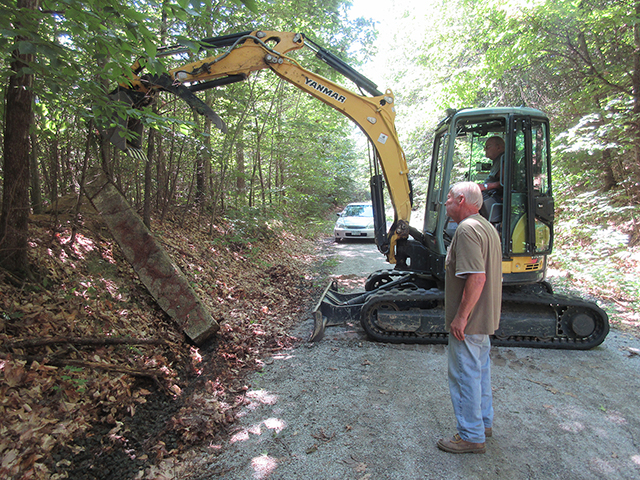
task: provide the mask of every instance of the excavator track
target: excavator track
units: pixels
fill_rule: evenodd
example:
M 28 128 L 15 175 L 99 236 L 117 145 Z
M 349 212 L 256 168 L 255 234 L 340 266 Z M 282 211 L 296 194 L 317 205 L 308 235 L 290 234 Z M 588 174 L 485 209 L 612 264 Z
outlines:
M 403 283 L 404 289 L 409 283 L 417 288 L 429 289 L 438 285 L 431 274 L 408 271 L 383 269 L 372 273 L 368 277 L 365 282 L 365 291 L 373 291 L 382 288 L 386 288 L 391 286 L 399 281 Z
M 608 315 L 594 304 L 577 298 L 545 292 L 510 291 L 503 293 L 503 298 L 500 328 L 492 337 L 492 344 L 502 346 L 586 350 L 601 344 L 609 331 Z M 366 299 L 361 310 L 361 324 L 370 337 L 380 342 L 435 344 L 447 343 L 448 335 L 444 328 L 444 291 L 434 288 L 429 290 L 417 288 L 406 289 L 398 288 L 373 293 Z

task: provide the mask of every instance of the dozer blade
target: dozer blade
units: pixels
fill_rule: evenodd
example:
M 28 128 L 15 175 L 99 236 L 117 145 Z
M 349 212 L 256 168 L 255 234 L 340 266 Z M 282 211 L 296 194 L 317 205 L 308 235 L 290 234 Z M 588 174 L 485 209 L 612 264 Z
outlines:
M 325 289 L 320 299 L 316 305 L 312 313 L 314 318 L 314 330 L 309 339 L 310 342 L 320 341 L 324 336 L 325 328 L 329 326 L 334 326 L 343 324 L 351 320 L 359 320 L 362 307 L 367 298 L 371 295 L 371 292 L 363 292 L 346 294 L 337 292 L 337 282 L 331 281 Z

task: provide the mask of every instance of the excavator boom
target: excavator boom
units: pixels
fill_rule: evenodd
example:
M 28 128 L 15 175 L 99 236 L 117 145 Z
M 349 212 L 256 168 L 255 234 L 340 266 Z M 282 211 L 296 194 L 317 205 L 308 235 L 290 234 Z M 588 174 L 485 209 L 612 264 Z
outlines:
M 395 114 L 394 97 L 391 89 L 381 94 L 375 84 L 357 72 L 333 54 L 306 39 L 304 35 L 299 33 L 268 31 L 256 31 L 202 40 L 203 48 L 229 47 L 225 53 L 209 57 L 174 68 L 161 75 L 142 75 L 142 69 L 137 62 L 132 69 L 133 73 L 128 82 L 121 84 L 114 96 L 121 101 L 123 92 L 127 95 L 128 103 L 134 107 L 155 97 L 159 91 L 168 91 L 185 100 L 195 111 L 210 118 L 224 133 L 227 127 L 216 113 L 196 96 L 195 92 L 246 79 L 254 72 L 268 68 L 281 78 L 337 110 L 352 120 L 363 132 L 374 146 L 377 159 L 382 168 L 396 217 L 389 234 L 378 241 L 378 248 L 387 255 L 389 263 L 395 263 L 395 245 L 401 238 L 407 238 L 411 211 L 411 189 L 408 176 L 409 170 L 395 128 Z M 286 54 L 302 48 L 307 44 L 315 52 L 316 56 L 374 96 L 359 95 L 340 85 L 304 68 Z M 137 147 L 116 139 L 125 137 L 119 132 L 110 132 L 110 137 L 123 150 Z M 185 50 L 177 46 L 163 50 L 162 55 L 180 53 Z M 379 222 L 384 220 L 384 214 L 377 216 Z

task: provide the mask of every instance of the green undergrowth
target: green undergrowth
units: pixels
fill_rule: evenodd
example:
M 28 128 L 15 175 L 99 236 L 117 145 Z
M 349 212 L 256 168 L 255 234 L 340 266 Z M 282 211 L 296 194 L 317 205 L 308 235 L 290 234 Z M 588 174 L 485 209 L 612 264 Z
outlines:
M 289 213 L 279 213 L 272 210 L 266 212 L 258 208 L 245 208 L 238 210 L 230 210 L 225 216 L 231 226 L 225 236 L 224 241 L 244 244 L 254 242 L 261 242 L 273 240 L 278 237 L 278 231 L 287 230 L 296 235 L 306 239 L 315 239 L 319 236 L 329 234 L 335 222 L 333 219 L 312 217 L 297 217 Z
M 570 197 L 560 196 L 556 210 L 554 253 L 550 260 L 550 279 L 558 291 L 577 293 L 595 300 L 609 314 L 612 325 L 640 333 L 640 306 L 636 301 L 640 296 L 640 246 L 634 246 L 634 219 L 640 212 L 638 206 L 616 206 L 618 200 L 615 193 L 603 194 L 591 191 Z

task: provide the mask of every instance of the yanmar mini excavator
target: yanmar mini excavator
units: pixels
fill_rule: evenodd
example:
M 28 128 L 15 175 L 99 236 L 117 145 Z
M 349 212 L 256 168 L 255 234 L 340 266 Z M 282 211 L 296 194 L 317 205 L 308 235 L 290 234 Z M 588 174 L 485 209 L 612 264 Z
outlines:
M 503 301 L 500 325 L 492 340 L 495 345 L 574 349 L 589 349 L 602 343 L 609 331 L 608 316 L 596 304 L 574 297 L 554 294 L 550 284 L 545 281 L 547 258 L 553 247 L 554 200 L 552 195 L 549 123 L 544 113 L 530 108 L 491 108 L 450 111 L 437 127 L 432 155 L 424 224 L 420 230 L 410 226 L 412 192 L 407 163 L 396 132 L 394 97 L 392 91 L 380 92 L 375 84 L 361 75 L 340 59 L 299 33 L 255 31 L 200 40 L 201 50 L 226 49 L 223 53 L 174 68 L 161 75 L 143 74 L 143 67 L 137 62 L 128 81 L 122 83 L 110 96 L 134 109 L 150 105 L 161 91 L 168 91 L 185 100 L 195 111 L 208 117 L 224 132 L 227 127 L 216 113 L 196 96 L 196 92 L 244 80 L 253 72 L 266 69 L 344 114 L 359 126 L 374 147 L 374 174 L 370 180 L 377 247 L 396 268 L 373 272 L 366 281 L 364 293 L 340 293 L 333 281 L 324 291 L 314 311 L 315 327 L 310 340 L 320 340 L 327 326 L 358 319 L 371 339 L 390 343 L 447 343 L 447 333 L 444 329 L 444 259 L 456 225 L 447 215 L 444 205 L 450 185 L 462 179 L 482 183 L 488 176 L 492 166 L 484 156 L 484 143 L 491 136 L 500 136 L 506 144 L 501 163 L 500 182 L 503 188 L 503 200 L 492 205 L 488 218 L 501 235 L 503 260 Z M 355 84 L 361 91 L 357 94 L 304 68 L 288 54 L 305 46 L 312 49 L 318 57 Z M 103 134 L 118 147 L 134 155 L 140 155 L 141 128 L 140 123 L 123 120 Z M 385 185 L 394 211 L 394 221 L 387 232 L 384 199 Z M 177 46 L 164 49 L 162 55 L 183 54 L 185 47 Z

